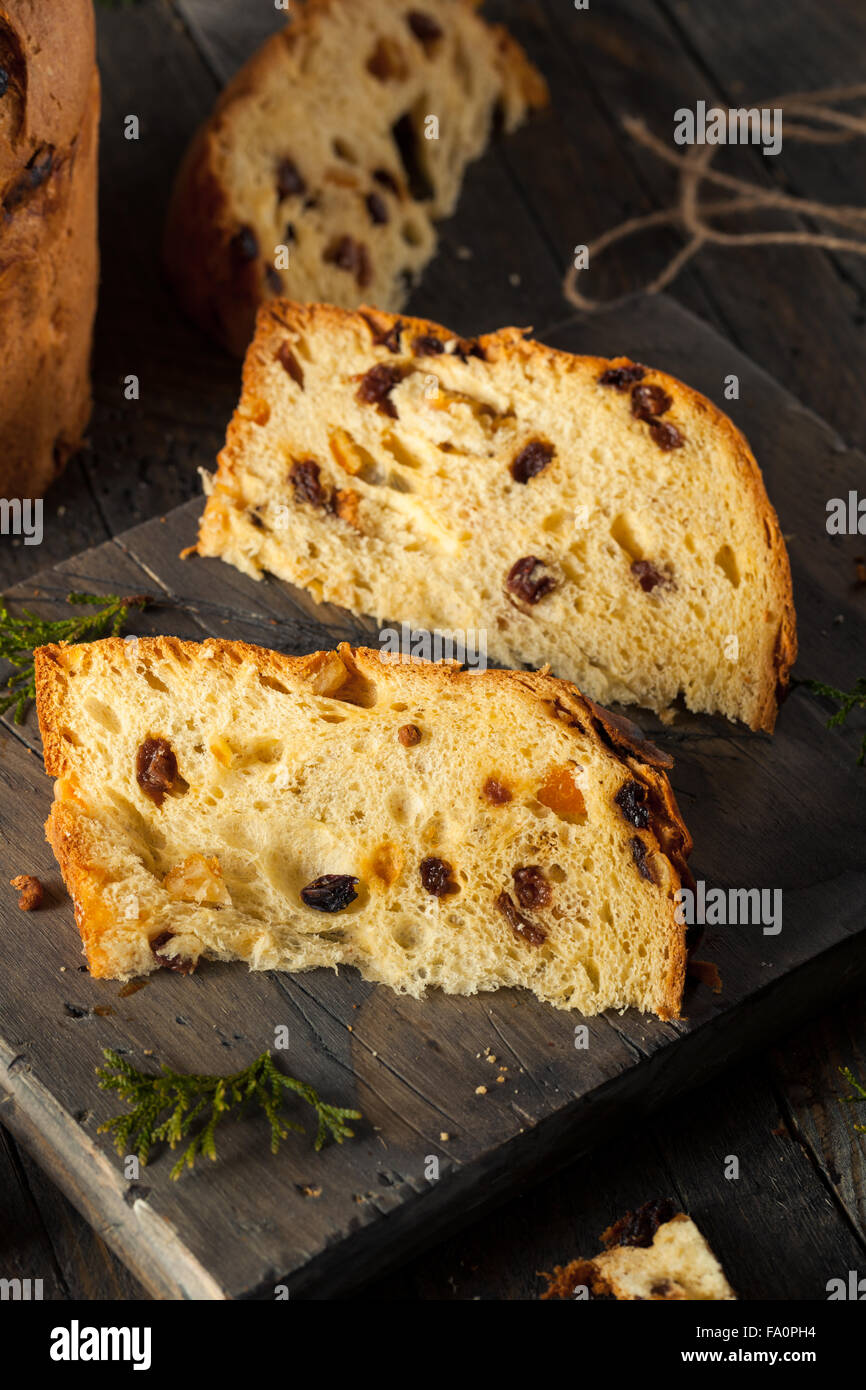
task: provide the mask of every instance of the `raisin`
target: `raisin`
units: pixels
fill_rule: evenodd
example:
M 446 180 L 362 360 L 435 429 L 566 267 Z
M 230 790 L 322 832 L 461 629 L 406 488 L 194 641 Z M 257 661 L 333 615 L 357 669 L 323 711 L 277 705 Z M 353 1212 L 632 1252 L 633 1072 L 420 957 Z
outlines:
M 418 727 L 412 724 L 408 724 L 401 727 L 398 731 L 398 738 L 401 744 L 405 747 L 411 747 L 416 745 L 421 742 L 422 735 Z
M 158 807 L 162 805 L 165 796 L 174 786 L 178 779 L 178 766 L 176 757 L 169 742 L 165 738 L 148 736 L 138 748 L 136 758 L 136 779 L 140 788 Z
M 555 587 L 555 579 L 549 574 L 545 573 L 543 563 L 534 556 L 527 556 L 516 561 L 509 571 L 505 581 L 507 591 L 530 605 L 535 605 Z
M 672 1296 L 674 1292 L 674 1286 L 671 1281 L 666 1278 L 651 1285 L 650 1290 L 650 1294 L 661 1299 L 666 1299 Z
M 284 232 L 284 241 L 288 246 L 296 242 L 296 231 L 293 222 L 287 222 Z
M 410 11 L 407 16 L 407 22 L 412 33 L 422 44 L 426 51 L 438 40 L 443 37 L 443 30 L 436 20 L 424 12 L 418 11 Z
M 672 405 L 672 397 L 661 387 L 654 384 L 643 384 L 634 386 L 631 395 L 631 410 L 633 415 L 640 420 L 648 421 L 653 418 L 664 414 Z
M 612 387 L 620 391 L 626 391 L 633 383 L 641 380 L 645 374 L 646 368 L 639 364 L 629 364 L 631 365 L 607 369 L 598 379 L 599 384 Z
M 372 222 L 375 224 L 386 224 L 389 220 L 389 214 L 388 209 L 381 195 L 375 192 L 370 192 L 365 199 L 367 209 Z
M 664 572 L 660 570 L 651 562 L 647 560 L 635 560 L 630 567 L 631 572 L 637 579 L 643 591 L 648 593 L 653 591 L 656 587 L 666 585 L 671 582 L 669 576 Z
M 521 939 L 534 946 L 541 946 L 546 939 L 547 933 L 519 912 L 509 894 L 503 890 L 496 900 L 496 906 L 500 910 L 514 933 Z
M 348 875 L 326 874 L 316 879 L 301 890 L 300 896 L 305 905 L 315 910 L 330 913 L 339 912 L 351 904 L 358 896 L 354 889 L 360 879 Z
M 324 260 L 335 265 L 339 268 L 353 274 L 359 287 L 364 289 L 372 280 L 372 268 L 368 251 L 365 245 L 347 235 L 333 240 L 324 253 Z
M 181 957 L 171 957 L 164 954 L 162 949 L 176 935 L 170 931 L 163 931 L 150 942 L 150 948 L 155 958 L 163 967 L 180 974 L 185 975 L 191 975 L 195 968 L 195 962 Z
M 256 259 L 259 254 L 259 244 L 255 233 L 250 226 L 245 225 L 231 238 L 230 247 L 233 255 L 239 262 L 248 262 Z
M 360 403 L 375 405 L 380 412 L 394 418 L 398 418 L 396 406 L 389 398 L 390 393 L 403 377 L 399 368 L 385 363 L 379 363 L 367 371 L 361 378 L 356 397 Z
M 469 357 L 475 357 L 486 362 L 486 353 L 477 340 L 461 338 L 457 342 L 455 349 L 455 354 L 461 361 L 466 362 Z
M 0 98 L 7 92 L 9 81 L 9 76 L 8 71 L 4 68 L 0 67 Z
M 641 1247 L 646 1248 L 651 1246 L 658 1228 L 672 1219 L 677 1213 L 677 1208 L 669 1198 L 650 1200 L 634 1212 L 628 1212 L 603 1233 L 602 1240 L 604 1247 L 608 1250 L 621 1245 Z
M 512 476 L 518 483 L 527 484 L 530 479 L 540 473 L 550 462 L 554 455 L 554 446 L 542 440 L 533 440 L 522 449 L 513 460 L 510 470 Z
M 373 342 L 375 346 L 385 346 L 391 353 L 399 353 L 401 349 L 401 334 L 403 326 L 402 322 L 398 319 L 388 328 L 383 330 L 368 316 L 362 315 L 370 328 Z
M 397 180 L 394 175 L 384 168 L 378 168 L 372 172 L 374 180 L 394 194 L 399 196 L 400 188 Z
M 436 857 L 428 857 L 421 861 L 419 868 L 422 883 L 427 892 L 436 897 L 441 897 L 455 893 L 459 890 L 453 879 L 453 868 L 448 862 Z
M 268 287 L 274 295 L 278 295 L 282 293 L 283 287 L 282 277 L 275 267 L 268 263 L 265 268 L 265 279 Z
M 641 876 L 651 883 L 655 883 L 655 879 L 650 866 L 646 860 L 647 848 L 643 840 L 639 837 L 633 837 L 631 840 L 632 857 Z
M 619 807 L 625 819 L 637 828 L 644 829 L 649 826 L 649 812 L 644 803 L 646 795 L 646 789 L 634 781 L 627 781 L 620 789 L 614 797 L 614 801 Z
M 433 335 L 420 335 L 413 340 L 412 348 L 413 353 L 417 356 L 430 356 L 439 355 L 444 352 L 444 344 L 441 339 Z
M 512 875 L 515 885 L 515 890 L 520 907 L 531 909 L 545 907 L 550 903 L 552 892 L 551 885 L 544 877 L 539 866 L 522 866 L 514 869 Z
M 44 886 L 36 876 L 21 874 L 10 880 L 10 885 L 19 892 L 18 906 L 21 911 L 32 911 L 41 907 L 44 899 Z
M 276 358 L 293 380 L 302 388 L 304 387 L 304 375 L 303 370 L 288 342 L 284 341 L 280 346 L 276 354 Z
M 492 777 L 488 777 L 483 786 L 482 791 L 487 800 L 496 805 L 502 805 L 508 803 L 514 798 L 510 789 L 498 780 Z
M 291 158 L 283 157 L 277 165 L 277 188 L 280 200 L 306 193 L 307 185 L 297 166 Z
M 295 500 L 309 503 L 314 506 L 324 508 L 329 505 L 329 495 L 321 481 L 319 465 L 313 459 L 294 462 L 288 476 L 294 491 Z
M 685 440 L 682 434 L 674 425 L 661 421 L 652 421 L 649 426 L 651 436 L 659 448 L 666 452 L 684 446 Z

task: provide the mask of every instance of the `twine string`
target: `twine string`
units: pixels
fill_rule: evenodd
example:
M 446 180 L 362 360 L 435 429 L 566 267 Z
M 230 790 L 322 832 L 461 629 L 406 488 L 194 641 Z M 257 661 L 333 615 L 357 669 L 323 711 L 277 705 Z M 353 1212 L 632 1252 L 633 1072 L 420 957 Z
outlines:
M 641 118 L 623 117 L 623 127 L 632 140 L 678 172 L 678 192 L 672 206 L 631 217 L 602 233 L 586 246 L 588 266 L 571 266 L 562 285 L 565 297 L 581 311 L 590 313 L 614 309 L 634 297 L 635 291 L 607 300 L 590 299 L 578 287 L 578 280 L 605 250 L 645 230 L 667 226 L 680 228 L 686 237 L 683 246 L 672 255 L 658 274 L 642 287 L 645 294 L 656 294 L 668 287 L 705 245 L 736 246 L 797 246 L 866 255 L 866 208 L 828 204 L 765 187 L 715 169 L 711 163 L 719 146 L 694 145 L 679 154 L 651 132 Z M 835 109 L 838 104 L 866 99 L 866 83 L 774 98 L 765 105 L 782 111 L 786 138 L 814 144 L 840 144 L 866 135 L 866 117 Z M 752 214 L 767 209 L 820 220 L 854 232 L 855 237 L 807 230 L 725 231 L 711 222 L 714 217 Z M 727 197 L 701 199 L 703 185 L 727 192 Z

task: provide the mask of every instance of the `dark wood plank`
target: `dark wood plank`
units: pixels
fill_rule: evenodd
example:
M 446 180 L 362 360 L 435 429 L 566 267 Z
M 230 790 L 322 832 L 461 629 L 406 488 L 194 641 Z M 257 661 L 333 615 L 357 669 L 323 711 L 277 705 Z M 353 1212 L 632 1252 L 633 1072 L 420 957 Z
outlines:
M 473 1000 L 432 997 L 424 1003 L 393 997 L 348 973 L 274 977 L 214 966 L 189 980 L 158 977 L 129 999 L 77 972 L 78 945 L 46 846 L 34 850 L 48 799 L 37 758 L 7 738 L 0 768 L 0 795 L 15 803 L 16 821 L 0 854 L 0 870 L 46 873 L 57 894 L 56 906 L 28 920 L 0 898 L 0 981 L 13 981 L 26 947 L 29 986 L 4 1006 L 8 1050 L 24 1059 L 13 1073 L 11 1125 L 46 1155 L 62 1143 L 66 1170 L 60 1180 L 80 1208 L 105 1225 L 105 1205 L 112 1207 L 108 1240 L 156 1293 L 184 1287 L 268 1297 L 284 1275 L 298 1294 L 329 1296 L 508 1193 L 516 1184 L 595 1144 L 629 1115 L 633 1121 L 863 977 L 862 918 L 866 832 L 863 783 L 852 762 L 852 736 L 822 732 L 823 714 L 811 700 L 794 696 L 772 741 L 710 720 L 684 718 L 655 736 L 677 748 L 676 788 L 697 841 L 695 871 L 711 883 L 773 885 L 784 889 L 784 931 L 770 940 L 751 929 L 709 931 L 704 950 L 718 962 L 726 988 L 719 998 L 700 988 L 688 994 L 688 1021 L 672 1026 L 630 1015 L 591 1021 L 589 1052 L 574 1051 L 572 1018 L 510 992 Z M 146 1172 L 145 1231 L 138 1202 L 124 1203 L 118 1165 L 92 1131 L 109 1106 L 92 1084 L 101 1045 L 118 1043 L 185 1068 L 221 1070 L 262 1050 L 281 1021 L 291 1027 L 291 1066 L 326 1092 L 362 1108 L 366 1120 L 357 1142 L 316 1158 L 300 1143 L 273 1160 L 261 1150 L 254 1126 L 226 1131 L 219 1167 L 192 1176 L 185 1191 L 167 1181 L 164 1160 Z M 817 541 L 823 520 L 824 460 L 833 464 L 842 487 L 863 464 L 855 454 L 839 452 L 831 430 L 799 411 L 772 381 L 685 312 L 663 300 L 648 308 L 634 308 L 606 326 L 665 367 L 695 364 L 699 385 L 718 397 L 724 367 L 741 375 L 740 418 L 765 455 L 771 490 L 796 476 L 797 486 L 783 488 L 783 519 L 804 543 L 792 546 L 806 654 L 844 681 L 856 671 L 862 616 Z M 149 587 L 168 605 L 140 616 L 141 630 L 225 631 L 295 650 L 327 645 L 345 628 L 345 614 L 311 608 L 303 597 L 272 580 L 258 585 L 217 562 L 177 558 L 194 536 L 195 503 L 152 522 L 40 579 L 40 603 L 63 593 L 73 577 L 108 587 Z M 490 1076 L 486 1048 L 509 1066 L 508 1082 L 479 1097 Z M 821 625 L 839 604 L 846 615 L 843 641 L 825 642 Z M 589 327 L 573 322 L 554 335 L 565 347 L 584 347 Z M 424 1178 L 424 1156 L 438 1153 L 446 1175 L 433 1185 Z M 89 1011 L 110 994 L 113 1015 L 101 1017 Z M 63 1119 L 83 1109 L 93 1114 L 83 1126 Z M 323 1186 L 322 1199 L 301 1195 L 310 1183 Z M 168 1226 L 177 1233 L 169 1255 L 163 1243 Z M 834 832 L 840 816 L 850 829 L 844 838 Z M 799 789 L 812 787 L 808 815 Z M 37 747 L 31 726 L 17 732 Z

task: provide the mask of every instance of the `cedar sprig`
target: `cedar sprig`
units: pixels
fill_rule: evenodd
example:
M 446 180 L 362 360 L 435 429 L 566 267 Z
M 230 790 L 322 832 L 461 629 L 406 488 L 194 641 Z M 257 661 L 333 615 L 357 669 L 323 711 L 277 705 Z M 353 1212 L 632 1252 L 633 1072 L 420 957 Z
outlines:
M 19 615 L 11 615 L 4 598 L 0 597 L 0 658 L 9 662 L 16 668 L 5 682 L 6 695 L 0 694 L 0 716 L 15 705 L 14 721 L 19 724 L 23 722 L 27 706 L 36 696 L 33 651 L 43 645 L 60 642 L 79 643 L 119 634 L 132 609 L 143 609 L 151 600 L 150 596 L 141 594 L 128 596 L 103 595 L 72 592 L 67 595 L 66 602 L 77 607 L 99 607 L 99 612 L 86 612 L 78 616 L 56 620 L 43 619 L 28 609 L 22 609 Z
M 853 1093 L 841 1098 L 843 1103 L 848 1104 L 866 1103 L 866 1088 L 854 1075 L 850 1067 L 840 1067 L 839 1071 L 846 1081 L 853 1089 Z M 866 1133 L 866 1124 L 854 1123 L 854 1129 L 859 1133 Z
M 329 1137 L 339 1144 L 354 1134 L 345 1121 L 362 1118 L 359 1111 L 327 1104 L 312 1087 L 279 1071 L 267 1050 L 241 1071 L 228 1076 L 189 1074 L 174 1071 L 164 1064 L 159 1075 L 140 1071 L 113 1049 L 103 1049 L 107 1065 L 96 1069 L 101 1089 L 115 1092 L 134 1108 L 101 1124 L 98 1131 L 111 1133 L 116 1150 L 122 1155 L 132 1150 L 144 1166 L 154 1145 L 166 1142 L 173 1151 L 184 1139 L 190 1141 L 169 1176 L 176 1181 L 186 1168 L 192 1169 L 199 1155 L 216 1160 L 215 1129 L 223 1117 L 233 1111 L 239 1119 L 251 1104 L 259 1107 L 268 1119 L 273 1155 L 290 1131 L 304 1132 L 304 1126 L 285 1117 L 280 1111 L 288 1092 L 300 1096 L 316 1113 L 318 1124 L 314 1147 L 319 1152 Z
M 816 695 L 826 698 L 839 706 L 827 722 L 826 728 L 841 727 L 855 709 L 866 709 L 866 677 L 861 677 L 856 682 L 852 690 L 847 692 L 832 686 L 813 680 L 806 680 L 800 683 Z M 866 761 L 866 734 L 864 734 L 856 764 L 861 767 Z

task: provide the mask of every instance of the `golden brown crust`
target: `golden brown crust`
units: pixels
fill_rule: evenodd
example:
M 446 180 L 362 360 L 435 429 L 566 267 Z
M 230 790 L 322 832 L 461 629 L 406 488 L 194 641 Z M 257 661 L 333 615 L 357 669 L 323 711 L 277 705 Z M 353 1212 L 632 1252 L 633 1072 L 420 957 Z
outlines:
M 60 7 L 19 0 L 0 7 L 0 65 L 9 72 L 9 86 L 0 106 L 0 369 L 4 385 L 0 406 L 0 492 L 7 497 L 40 497 L 79 444 L 90 413 L 89 362 L 98 273 L 96 199 L 99 81 L 95 65 L 92 5 L 82 0 Z
M 430 695 L 466 681 L 521 688 L 543 717 L 555 718 L 604 746 L 629 775 L 647 779 L 647 784 L 657 789 L 665 812 L 654 814 L 642 837 L 649 851 L 668 863 L 667 895 L 670 927 L 670 962 L 658 1015 L 664 1019 L 679 1018 L 686 963 L 685 931 L 675 917 L 675 892 L 680 886 L 692 840 L 679 813 L 665 773 L 643 760 L 635 745 L 615 747 L 606 734 L 597 713 L 600 707 L 584 699 L 574 686 L 542 672 L 511 672 L 495 670 L 468 674 L 455 662 L 431 663 L 415 658 L 388 665 L 408 688 L 420 686 L 419 693 Z M 54 804 L 45 833 L 54 850 L 65 881 L 76 904 L 76 918 L 94 976 L 106 973 L 98 939 L 111 925 L 101 905 L 95 857 L 81 837 L 79 818 L 69 813 L 68 803 L 78 795 L 63 733 L 63 685 L 69 665 L 87 660 L 88 645 L 50 644 L 34 652 L 38 714 L 46 773 L 57 780 Z M 243 661 L 252 660 L 259 671 L 273 678 L 314 683 L 331 675 L 335 653 L 325 651 L 295 657 L 242 642 L 209 639 L 206 645 L 214 654 L 211 659 L 230 673 Z M 321 688 L 345 697 L 349 688 L 360 690 L 382 670 L 383 663 L 379 651 L 343 644 L 336 651 L 347 674 Z M 194 658 L 203 645 L 171 637 L 138 638 L 139 648 L 157 658 L 168 656 Z M 94 645 L 109 653 L 123 654 L 125 644 L 121 638 L 107 638 Z

